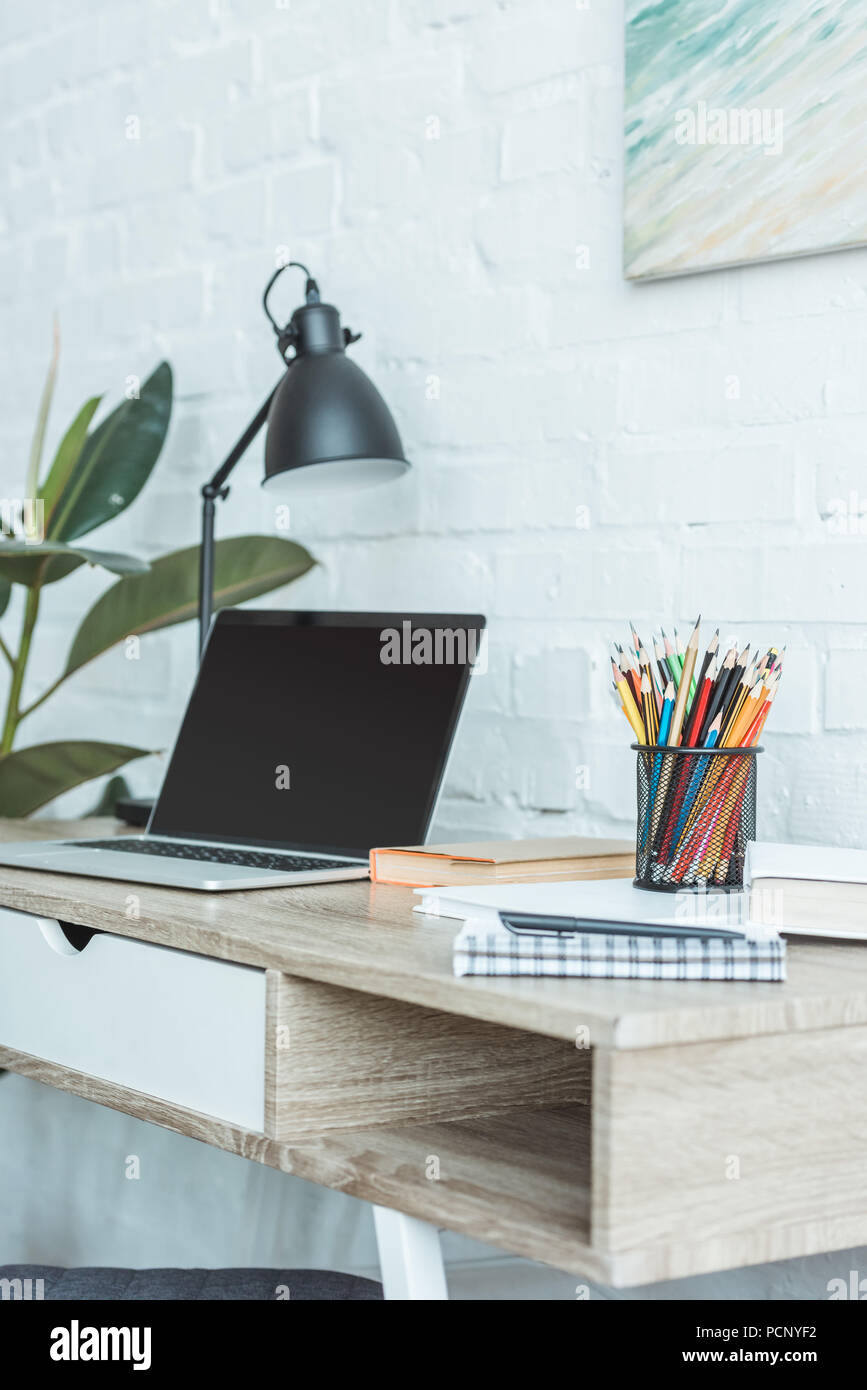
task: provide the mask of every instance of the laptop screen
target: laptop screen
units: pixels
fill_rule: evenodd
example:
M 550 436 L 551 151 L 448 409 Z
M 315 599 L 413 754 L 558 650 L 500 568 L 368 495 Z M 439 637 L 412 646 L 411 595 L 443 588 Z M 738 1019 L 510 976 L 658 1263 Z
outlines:
M 423 843 L 484 625 L 480 616 L 252 612 L 225 610 L 216 619 L 149 829 L 152 834 L 363 857 L 377 845 L 409 845 Z

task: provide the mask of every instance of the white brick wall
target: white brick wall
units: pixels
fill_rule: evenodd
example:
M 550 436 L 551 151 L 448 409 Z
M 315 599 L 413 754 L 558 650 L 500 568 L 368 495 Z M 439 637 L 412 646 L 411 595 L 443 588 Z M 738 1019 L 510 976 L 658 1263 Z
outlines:
M 165 353 L 176 367 L 177 405 L 170 440 L 146 494 L 99 542 L 153 554 L 197 539 L 197 489 L 275 381 L 279 366 L 258 300 L 281 245 L 312 266 L 349 325 L 365 332 L 353 355 L 375 378 L 398 417 L 414 473 L 381 494 L 296 506 L 292 527 L 324 563 L 292 591 L 292 604 L 484 610 L 491 616 L 490 673 L 475 680 L 439 828 L 449 834 L 629 830 L 634 787 L 626 726 L 606 696 L 606 641 L 631 615 L 646 633 L 659 619 L 687 621 L 699 610 L 729 633 L 789 643 L 788 668 L 760 781 L 760 826 L 774 835 L 864 844 L 867 624 L 867 466 L 865 462 L 867 250 L 635 287 L 620 277 L 622 13 L 600 0 L 165 0 L 72 0 L 40 6 L 5 0 L 0 48 L 0 127 L 3 147 L 0 294 L 4 330 L 2 494 L 19 490 L 57 308 L 64 345 L 51 439 L 89 393 L 118 394 Z M 30 736 L 97 735 L 169 745 L 194 671 L 191 627 L 148 640 L 133 672 L 111 653 L 38 713 Z M 30 685 L 36 693 L 60 666 L 72 624 L 103 581 L 84 572 L 49 593 Z M 259 490 L 261 442 L 240 469 L 218 523 L 222 534 L 272 526 L 274 517 Z M 156 760 L 131 774 L 142 791 L 158 784 Z M 300 300 L 300 280 L 279 290 L 286 312 Z M 66 800 L 66 810 L 91 803 L 90 789 Z M 576 787 L 576 766 L 589 768 L 589 785 Z
M 823 755 L 823 740 L 855 738 L 867 725 L 861 682 L 841 689 L 842 651 L 867 650 L 863 608 L 867 483 L 863 451 L 863 321 L 867 251 L 644 286 L 625 285 L 619 272 L 621 20 L 616 8 L 567 0 L 439 0 L 249 4 L 103 5 L 78 1 L 46 24 L 22 3 L 7 5 L 0 68 L 5 165 L 0 280 L 6 336 L 4 489 L 17 487 L 45 363 L 52 309 L 60 312 L 63 358 L 54 429 L 91 390 L 114 393 L 165 352 L 176 367 L 178 402 L 170 441 L 146 495 L 103 539 L 151 553 L 196 539 L 196 490 L 280 371 L 257 301 L 281 245 L 311 263 L 350 324 L 366 334 L 354 352 L 393 404 L 415 472 L 388 493 L 295 507 L 292 528 L 325 562 L 292 595 L 312 604 L 483 608 L 491 617 L 492 672 L 475 683 L 440 824 L 449 835 L 489 825 L 515 834 L 540 828 L 628 830 L 632 791 L 617 712 L 605 698 L 605 640 L 627 613 L 643 626 L 699 610 L 726 630 L 790 642 L 789 674 L 769 736 L 773 755 L 797 780 Z M 33 720 L 31 735 L 96 730 L 128 738 L 132 703 L 154 745 L 167 743 L 189 686 L 191 631 L 147 642 L 134 676 L 109 657 Z M 49 680 L 70 626 L 99 581 L 82 574 L 51 593 L 31 687 Z M 240 472 L 219 523 L 223 534 L 274 522 L 257 486 L 261 444 Z M 570 748 L 588 740 L 587 709 L 593 711 L 593 756 L 616 784 L 575 789 Z M 817 826 L 799 816 L 799 835 L 864 840 L 839 809 Z M 480 761 L 480 730 L 495 712 L 506 742 Z M 761 802 L 779 833 L 792 833 L 794 814 Z M 157 761 L 133 773 L 142 789 L 157 785 Z M 295 283 L 279 290 L 287 312 L 301 294 Z M 65 809 L 87 805 L 91 792 L 78 793 Z

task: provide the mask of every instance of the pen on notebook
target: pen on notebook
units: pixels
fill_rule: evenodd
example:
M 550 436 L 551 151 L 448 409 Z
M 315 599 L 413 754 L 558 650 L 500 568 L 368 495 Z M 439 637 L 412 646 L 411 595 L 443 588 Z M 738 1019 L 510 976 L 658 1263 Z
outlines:
M 706 938 L 743 939 L 744 934 L 742 930 L 696 924 L 684 925 L 668 922 L 653 924 L 631 922 L 622 920 L 601 921 L 597 918 L 566 917 L 553 915 L 515 912 L 500 910 L 499 917 L 503 925 L 517 935 L 585 935 L 638 936 L 656 938 Z

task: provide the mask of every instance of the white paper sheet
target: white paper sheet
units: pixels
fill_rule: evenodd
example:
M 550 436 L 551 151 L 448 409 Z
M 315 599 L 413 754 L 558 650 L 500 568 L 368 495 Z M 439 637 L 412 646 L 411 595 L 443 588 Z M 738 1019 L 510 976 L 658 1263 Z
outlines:
M 543 913 L 555 916 L 581 917 L 602 921 L 622 921 L 639 924 L 707 925 L 739 930 L 753 939 L 777 933 L 749 925 L 746 894 L 713 892 L 702 894 L 687 892 L 668 894 L 639 889 L 625 879 L 509 884 L 414 890 L 421 900 L 414 910 L 431 916 L 461 919 L 471 918 L 495 923 L 501 910 Z

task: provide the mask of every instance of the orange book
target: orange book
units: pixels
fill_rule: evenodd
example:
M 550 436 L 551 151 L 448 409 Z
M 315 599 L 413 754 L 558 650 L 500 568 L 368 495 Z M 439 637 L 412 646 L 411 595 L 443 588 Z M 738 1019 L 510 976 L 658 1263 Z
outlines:
M 374 848 L 370 853 L 370 875 L 372 881 L 413 887 L 434 887 L 563 880 L 633 877 L 635 872 L 635 845 L 631 840 L 568 836 L 564 837 L 423 846 Z

